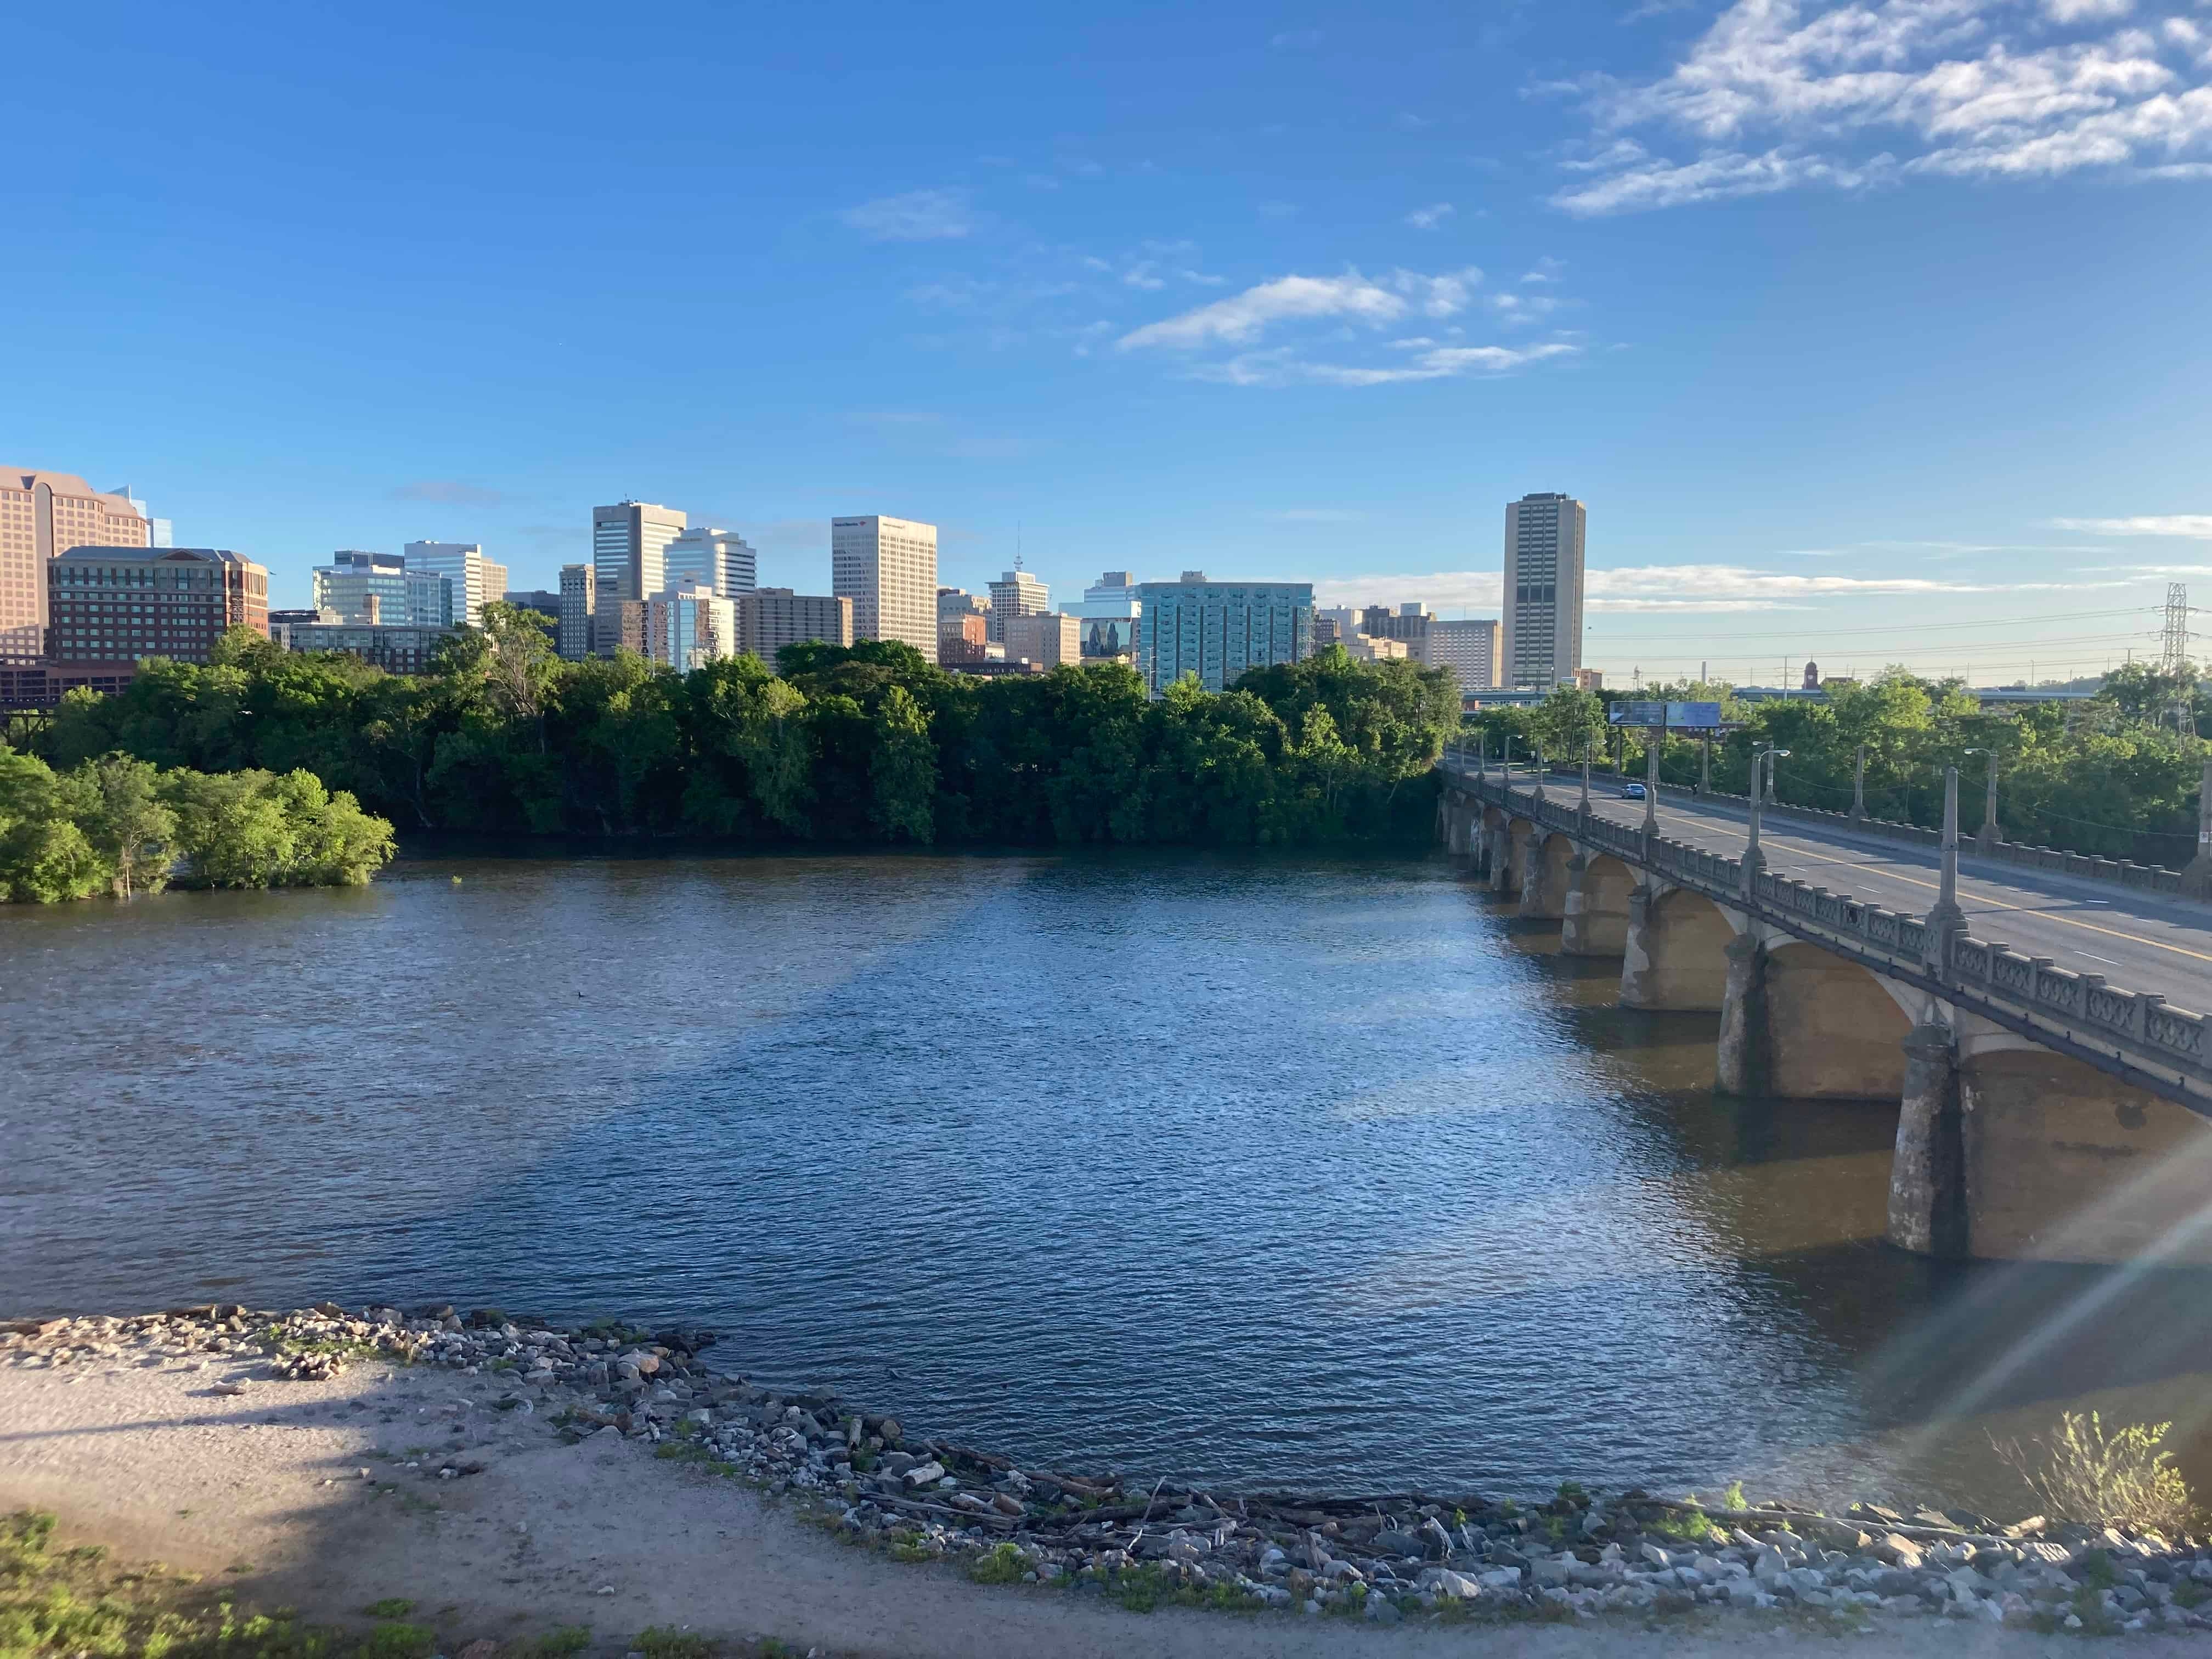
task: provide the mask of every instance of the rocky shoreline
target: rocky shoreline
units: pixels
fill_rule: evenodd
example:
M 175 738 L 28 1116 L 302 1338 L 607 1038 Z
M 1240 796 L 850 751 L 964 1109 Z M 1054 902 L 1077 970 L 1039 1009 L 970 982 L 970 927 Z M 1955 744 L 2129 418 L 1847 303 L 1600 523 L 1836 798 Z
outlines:
M 277 1391 L 287 1380 L 330 1377 L 356 1360 L 432 1365 L 508 1380 L 498 1407 L 544 1419 L 551 1435 L 648 1441 L 662 1458 L 697 1464 L 802 1502 L 828 1529 L 904 1560 L 951 1559 L 977 1580 L 1057 1585 L 1141 1608 L 1169 1603 L 1376 1621 L 1655 1615 L 1706 1610 L 1787 1610 L 1843 1628 L 1872 1620 L 1945 1618 L 2044 1630 L 2096 1632 L 2212 1628 L 2212 1540 L 2030 1519 L 2004 1527 L 1979 1516 L 1858 1505 L 1837 1516 L 1778 1502 L 1725 1508 L 1634 1491 L 1601 1498 L 1572 1486 L 1537 1501 L 1408 1492 L 1353 1497 L 1213 1492 L 1034 1468 L 907 1429 L 832 1396 L 764 1389 L 704 1362 L 710 1332 L 607 1324 L 577 1329 L 445 1305 L 343 1310 L 327 1303 L 286 1313 L 216 1304 L 136 1316 L 98 1316 L 0 1323 L 0 1364 L 34 1370 L 152 1359 L 247 1372 L 216 1384 L 225 1392 Z M 459 1455 L 420 1460 L 423 1481 L 462 1480 L 477 1469 Z

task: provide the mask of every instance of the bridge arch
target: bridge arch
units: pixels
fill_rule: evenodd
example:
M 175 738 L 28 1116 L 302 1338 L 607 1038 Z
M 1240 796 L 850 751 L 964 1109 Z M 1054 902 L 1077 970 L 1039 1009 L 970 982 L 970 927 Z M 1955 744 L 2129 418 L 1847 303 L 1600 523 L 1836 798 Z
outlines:
M 1905 1083 L 1905 1042 L 1912 1024 L 1892 992 L 1873 971 L 1815 945 L 1790 939 L 1766 946 L 1762 979 L 1767 1042 L 1766 1092 L 1780 1097 L 1898 1101 Z
M 1600 956 L 1624 955 L 1626 948 L 1631 922 L 1632 901 L 1638 883 L 1636 874 L 1623 860 L 1609 854 L 1584 851 L 1581 856 L 1582 866 L 1566 896 L 1561 950 L 1569 954 Z
M 1534 852 L 1522 883 L 1520 914 L 1524 917 L 1559 918 L 1564 915 L 1571 877 L 1570 866 L 1576 850 L 1571 839 L 1564 833 L 1555 831 L 1545 836 L 1540 829 L 1540 842 L 1533 842 Z
M 1717 902 L 1685 888 L 1647 888 L 1632 897 L 1624 956 L 1621 1000 L 1625 1006 L 1656 1010 L 1719 1012 L 1725 1001 L 1728 971 L 1727 948 L 1736 937 L 1738 924 Z

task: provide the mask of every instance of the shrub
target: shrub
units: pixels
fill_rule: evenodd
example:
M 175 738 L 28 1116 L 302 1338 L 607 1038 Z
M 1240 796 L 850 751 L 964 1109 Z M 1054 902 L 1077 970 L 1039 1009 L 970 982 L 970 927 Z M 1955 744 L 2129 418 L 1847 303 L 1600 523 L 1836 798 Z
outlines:
M 2020 1475 L 2049 1515 L 2057 1519 L 2097 1522 L 2114 1521 L 2172 1536 L 2188 1529 L 2198 1513 L 2197 1503 L 2162 1442 L 2172 1425 L 2130 1425 L 2108 1435 L 2094 1411 L 2086 1415 L 2066 1412 L 2051 1437 L 2033 1440 L 2033 1453 L 2016 1441 L 1991 1443 L 2000 1459 Z

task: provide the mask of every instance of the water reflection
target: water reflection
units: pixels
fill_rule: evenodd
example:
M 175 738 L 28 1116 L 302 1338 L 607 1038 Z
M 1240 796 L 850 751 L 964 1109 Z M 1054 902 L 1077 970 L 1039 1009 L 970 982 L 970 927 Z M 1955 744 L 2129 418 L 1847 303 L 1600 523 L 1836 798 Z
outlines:
M 2202 1278 L 2019 1268 L 1937 1271 L 1881 1245 L 1893 1111 L 1714 1097 L 1712 1018 L 1619 1010 L 1614 963 L 1559 957 L 1556 924 L 1525 922 L 1438 860 L 813 857 L 696 860 L 420 859 L 365 893 L 167 896 L 145 905 L 0 915 L 0 1074 L 9 1076 L 0 1197 L 9 1312 L 144 1305 L 219 1295 L 256 1302 L 449 1297 L 563 1315 L 622 1312 L 710 1322 L 763 1379 L 820 1382 L 1042 1460 L 1249 1484 L 1538 1489 L 1563 1480 L 1708 1486 L 1739 1475 L 1781 1491 L 2018 1506 L 1985 1437 L 2039 1431 L 2068 1403 L 2203 1427 Z M 2051 1348 L 2031 1340 L 2084 1297 L 2094 1312 Z

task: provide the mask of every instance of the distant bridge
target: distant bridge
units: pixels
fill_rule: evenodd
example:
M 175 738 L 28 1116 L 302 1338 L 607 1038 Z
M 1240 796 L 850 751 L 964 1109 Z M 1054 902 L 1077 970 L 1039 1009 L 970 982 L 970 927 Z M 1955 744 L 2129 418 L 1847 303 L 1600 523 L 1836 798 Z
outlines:
M 1457 749 L 1441 761 L 1440 837 L 1529 916 L 1559 920 L 1563 953 L 1621 957 L 1624 1006 L 1720 1013 L 1717 1080 L 1722 1091 L 1753 1097 L 1897 1100 L 1902 1107 L 1893 1168 L 1889 1238 L 1922 1254 L 2115 1261 L 2155 1255 L 2212 1263 L 2212 1021 L 2186 1008 L 2212 1006 L 2212 906 L 2182 890 L 2197 881 L 2148 866 L 1993 844 L 1960 861 L 1954 778 L 1946 835 L 1671 790 L 1636 799 L 1575 777 L 1507 772 Z

